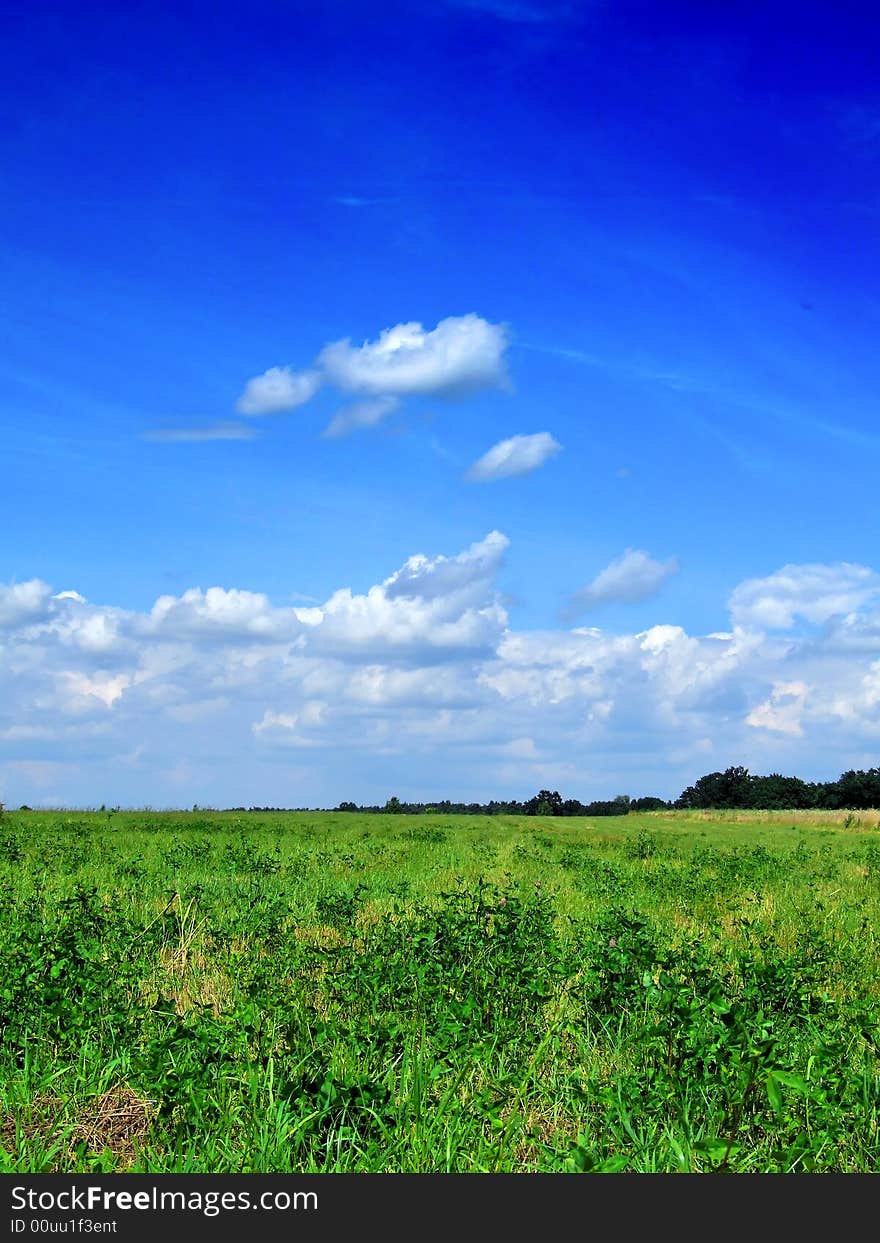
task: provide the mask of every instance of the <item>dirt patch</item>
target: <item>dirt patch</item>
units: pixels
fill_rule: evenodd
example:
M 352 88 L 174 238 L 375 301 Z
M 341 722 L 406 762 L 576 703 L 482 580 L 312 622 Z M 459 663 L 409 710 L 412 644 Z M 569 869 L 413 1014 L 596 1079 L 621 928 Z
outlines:
M 123 1168 L 132 1164 L 138 1149 L 146 1139 L 156 1112 L 156 1102 L 139 1097 L 132 1089 L 117 1085 L 82 1105 L 77 1111 L 75 1121 L 60 1121 L 65 1112 L 69 1113 L 70 1103 L 49 1095 L 38 1096 L 31 1102 L 26 1120 L 8 1115 L 0 1121 L 0 1138 L 6 1151 L 16 1156 L 20 1137 L 27 1141 L 38 1140 L 47 1148 L 57 1150 L 52 1168 L 65 1168 L 76 1161 L 77 1149 L 83 1146 L 91 1154 L 112 1153 L 118 1166 Z

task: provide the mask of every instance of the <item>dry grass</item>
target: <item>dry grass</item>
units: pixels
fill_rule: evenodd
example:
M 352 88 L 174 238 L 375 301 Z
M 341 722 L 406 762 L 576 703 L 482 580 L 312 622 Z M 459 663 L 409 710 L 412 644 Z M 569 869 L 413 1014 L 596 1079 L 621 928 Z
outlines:
M 27 1120 L 7 1114 L 0 1123 L 0 1139 L 6 1151 L 16 1158 L 23 1147 L 35 1143 L 54 1152 L 53 1170 L 62 1170 L 77 1162 L 77 1149 L 82 1148 L 94 1155 L 110 1151 L 118 1168 L 130 1167 L 149 1133 L 156 1111 L 156 1103 L 141 1097 L 128 1087 L 117 1085 L 84 1104 L 77 1112 L 74 1121 L 63 1121 L 62 1117 L 70 1103 L 52 1095 L 40 1095 L 29 1104 Z
M 780 810 L 729 810 L 707 809 L 703 810 L 656 811 L 642 814 L 659 820 L 700 821 L 727 823 L 752 823 L 759 821 L 769 824 L 798 825 L 813 827 L 841 827 L 851 831 L 870 831 L 880 828 L 880 809 L 856 810 L 820 810 L 816 809 Z

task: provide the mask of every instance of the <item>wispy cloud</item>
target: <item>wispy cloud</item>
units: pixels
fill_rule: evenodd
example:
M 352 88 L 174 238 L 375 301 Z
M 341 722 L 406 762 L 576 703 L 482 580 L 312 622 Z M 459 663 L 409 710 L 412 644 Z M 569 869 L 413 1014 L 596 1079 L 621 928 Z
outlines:
M 472 482 L 488 482 L 529 473 L 539 468 L 550 458 L 560 452 L 562 447 L 549 432 L 527 435 L 517 435 L 498 442 L 470 467 L 465 477 Z
M 152 441 L 172 443 L 222 441 L 237 441 L 254 439 L 256 433 L 252 427 L 231 421 L 222 421 L 206 427 L 171 428 L 151 430 L 143 433 L 143 439 Z
M 335 439 L 345 436 L 356 430 L 375 426 L 399 407 L 399 398 L 392 396 L 384 396 L 352 404 L 342 409 L 325 429 L 323 435 L 327 438 Z
M 608 368 L 608 360 L 592 353 L 580 349 L 543 345 L 521 341 L 517 341 L 517 348 L 524 349 L 535 352 L 559 357 L 587 365 Z
M 641 384 L 661 387 L 672 392 L 704 396 L 822 437 L 830 437 L 855 446 L 875 450 L 880 446 L 880 437 L 877 433 L 833 422 L 810 414 L 782 398 L 777 399 L 747 387 L 736 387 L 693 369 L 685 370 L 652 365 L 626 357 L 602 357 L 579 349 L 518 342 L 516 347 L 561 358 L 590 367 L 596 367 L 610 374 Z M 721 434 L 717 426 L 713 431 L 729 451 L 751 468 L 756 464 L 754 458 L 728 438 L 721 440 Z
M 595 577 L 591 583 L 573 595 L 564 611 L 564 616 L 568 621 L 593 608 L 612 603 L 637 603 L 650 597 L 658 591 L 669 576 L 677 572 L 679 568 L 677 560 L 673 558 L 663 562 L 651 558 L 647 552 L 637 549 L 627 549 L 621 556 L 613 561 Z
M 359 208 L 368 207 L 395 202 L 395 198 L 390 196 L 380 197 L 369 197 L 350 194 L 334 196 L 331 201 L 339 205 L 351 208 Z
M 573 16 L 579 7 L 584 8 L 584 4 L 554 2 L 550 0 L 543 2 L 527 0 L 445 0 L 449 7 L 479 12 L 504 21 L 531 24 L 563 21 Z

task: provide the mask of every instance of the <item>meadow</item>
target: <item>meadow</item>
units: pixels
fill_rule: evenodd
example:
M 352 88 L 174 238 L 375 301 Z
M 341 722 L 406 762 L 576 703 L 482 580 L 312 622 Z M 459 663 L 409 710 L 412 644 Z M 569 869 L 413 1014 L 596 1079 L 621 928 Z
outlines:
M 880 825 L 877 813 L 647 813 L 603 819 L 290 813 L 20 812 L 0 816 L 0 1169 L 7 1171 L 359 1172 L 876 1171 L 880 1168 Z

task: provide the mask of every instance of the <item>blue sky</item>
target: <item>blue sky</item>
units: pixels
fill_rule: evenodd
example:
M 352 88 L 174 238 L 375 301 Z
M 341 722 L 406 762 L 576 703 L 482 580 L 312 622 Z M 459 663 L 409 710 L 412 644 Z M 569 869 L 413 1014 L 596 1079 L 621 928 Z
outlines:
M 880 733 L 880 557 L 877 546 L 880 104 L 876 18 L 857 8 L 763 6 L 722 12 L 714 6 L 447 0 L 423 4 L 257 3 L 248 6 L 36 4 L 11 16 L 0 56 L 0 203 L 4 481 L 0 500 L 0 798 L 12 803 L 333 805 L 343 799 L 528 796 L 544 784 L 584 799 L 627 792 L 673 796 L 702 772 L 736 763 L 821 777 L 877 762 Z

